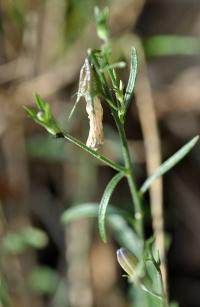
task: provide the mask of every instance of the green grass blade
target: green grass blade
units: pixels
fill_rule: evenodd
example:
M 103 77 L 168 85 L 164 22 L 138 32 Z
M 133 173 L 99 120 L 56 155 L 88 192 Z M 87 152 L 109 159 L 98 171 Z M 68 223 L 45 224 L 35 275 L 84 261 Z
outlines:
M 124 174 L 123 173 L 119 173 L 115 175 L 108 184 L 105 190 L 100 203 L 99 208 L 98 216 L 99 230 L 100 236 L 103 241 L 106 242 L 106 237 L 105 220 L 106 212 L 109 201 L 114 190 L 116 186 L 119 182 L 124 176 Z
M 102 155 L 97 152 L 93 150 L 77 139 L 73 137 L 67 133 L 63 133 L 64 138 L 71 142 L 72 143 L 76 145 L 85 151 L 89 153 L 97 159 L 114 169 L 121 172 L 126 173 L 127 173 L 127 169 L 122 166 L 116 163 Z
M 131 101 L 134 91 L 135 84 L 137 72 L 137 56 L 136 49 L 133 47 L 132 46 L 131 53 L 131 62 L 130 73 L 128 82 L 125 94 L 125 103 L 126 109 L 127 109 Z
M 145 181 L 140 189 L 141 194 L 142 193 L 145 193 L 149 188 L 154 181 L 158 178 L 163 175 L 167 172 L 172 168 L 189 153 L 196 144 L 199 138 L 199 136 L 196 136 L 186 144 L 173 155 L 167 160 L 157 169 L 153 175 L 146 179 L 146 181 Z

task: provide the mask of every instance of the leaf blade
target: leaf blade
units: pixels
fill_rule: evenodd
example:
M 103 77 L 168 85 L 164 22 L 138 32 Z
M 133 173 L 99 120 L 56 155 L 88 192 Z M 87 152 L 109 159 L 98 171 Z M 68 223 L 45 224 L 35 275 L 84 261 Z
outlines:
M 74 221 L 81 218 L 90 218 L 97 217 L 98 215 L 98 209 L 99 211 L 98 203 L 84 203 L 82 204 L 76 205 L 64 211 L 61 217 L 61 219 L 62 223 L 66 224 Z M 108 214 L 111 215 L 118 215 L 123 216 L 128 219 L 129 217 L 130 219 L 129 213 L 121 209 L 117 208 L 116 208 L 113 206 L 109 206 L 108 210 Z
M 137 56 L 136 49 L 133 47 L 132 46 L 131 53 L 131 62 L 130 73 L 128 82 L 125 94 L 125 101 L 126 111 L 131 101 L 134 91 L 135 84 L 137 72 Z
M 120 246 L 122 246 L 128 249 L 134 253 L 138 258 L 141 257 L 142 246 L 141 242 L 137 236 L 137 235 L 133 230 L 129 223 L 133 222 L 132 221 L 132 217 L 129 212 L 124 210 L 120 208 L 114 207 L 113 205 L 109 205 L 107 209 L 108 221 L 110 227 L 116 240 Z M 98 203 L 82 203 L 84 204 L 79 204 L 65 210 L 61 216 L 61 220 L 63 224 L 67 224 L 75 221 L 82 218 L 94 218 L 98 217 L 98 209 L 99 211 Z
M 42 98 L 41 96 L 36 93 L 35 96 L 35 102 L 39 110 L 44 111 L 45 111 L 45 103 Z
M 196 136 L 193 138 L 168 159 L 154 172 L 154 174 L 147 178 L 143 184 L 140 189 L 140 191 L 142 194 L 146 192 L 153 182 L 158 178 L 163 175 L 167 172 L 173 167 L 189 153 L 196 144 L 199 139 L 199 136 Z
M 115 188 L 119 182 L 124 176 L 124 174 L 122 173 L 118 173 L 109 181 L 108 185 L 107 185 L 101 200 L 99 207 L 98 217 L 99 233 L 101 238 L 105 243 L 106 241 L 106 234 L 105 223 L 105 219 L 107 207 L 113 192 Z

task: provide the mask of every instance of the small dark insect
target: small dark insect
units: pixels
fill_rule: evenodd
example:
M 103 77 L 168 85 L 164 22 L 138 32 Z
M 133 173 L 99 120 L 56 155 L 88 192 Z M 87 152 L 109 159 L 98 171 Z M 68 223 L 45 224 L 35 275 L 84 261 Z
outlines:
M 58 138 L 64 138 L 64 134 L 61 132 L 57 132 L 59 133 L 56 133 L 55 137 Z

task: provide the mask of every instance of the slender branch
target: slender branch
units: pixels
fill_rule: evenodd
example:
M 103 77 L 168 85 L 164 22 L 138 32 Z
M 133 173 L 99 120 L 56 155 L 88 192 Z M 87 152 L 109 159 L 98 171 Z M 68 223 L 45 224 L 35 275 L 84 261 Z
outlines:
M 77 139 L 73 137 L 69 134 L 66 132 L 64 132 L 63 135 L 63 137 L 72 143 L 76 145 L 93 156 L 100 161 L 104 163 L 112 168 L 116 170 L 124 173 L 127 174 L 127 172 L 128 172 L 126 168 L 118 164 L 102 155 L 93 150 Z

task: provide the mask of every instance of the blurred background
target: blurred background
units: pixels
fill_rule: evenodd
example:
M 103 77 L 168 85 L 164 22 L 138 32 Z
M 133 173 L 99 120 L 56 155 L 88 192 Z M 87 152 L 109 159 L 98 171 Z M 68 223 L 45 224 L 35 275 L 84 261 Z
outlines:
M 90 218 L 81 219 L 65 225 L 61 221 L 61 216 L 65 209 L 81 203 L 99 203 L 106 184 L 115 172 L 99 164 L 91 157 L 61 139 L 54 139 L 27 117 L 23 109 L 23 105 L 33 105 L 33 94 L 37 92 L 50 103 L 55 114 L 65 129 L 82 140 L 86 140 L 88 131 L 88 123 L 84 100 L 80 104 L 72 119 L 68 122 L 68 115 L 74 103 L 78 85 L 79 72 L 88 48 L 98 47 L 100 43 L 96 36 L 94 22 L 94 5 L 108 6 L 110 10 L 110 25 L 114 59 L 130 61 L 130 46 L 136 45 L 138 53 L 140 74 L 134 100 L 127 117 L 127 133 L 137 172 L 138 184 L 142 183 L 146 175 L 146 158 L 145 148 L 149 148 L 151 153 L 150 159 L 166 159 L 195 135 L 199 134 L 200 126 L 200 0 L 194 0 L 45 0 L 0 0 L 0 7 L 0 274 L 0 306 L 25 307 L 56 307 L 122 307 L 133 306 L 129 288 L 116 261 L 115 251 L 118 247 L 118 231 L 109 231 L 109 244 L 103 244 L 99 238 L 96 219 Z M 200 307 L 200 148 L 198 144 L 184 160 L 164 177 L 163 191 L 158 191 L 163 198 L 167 247 L 168 276 L 170 299 L 179 302 L 181 307 Z M 105 105 L 104 112 L 105 143 L 101 151 L 116 161 L 121 161 L 121 153 L 117 134 L 107 107 Z M 128 208 L 131 204 L 127 186 L 122 181 L 112 200 L 116 206 Z M 148 200 L 145 204 L 146 216 L 146 234 L 151 236 L 152 230 Z M 126 83 L 129 72 L 127 68 L 118 72 Z M 159 134 L 158 138 L 155 120 L 158 126 Z

